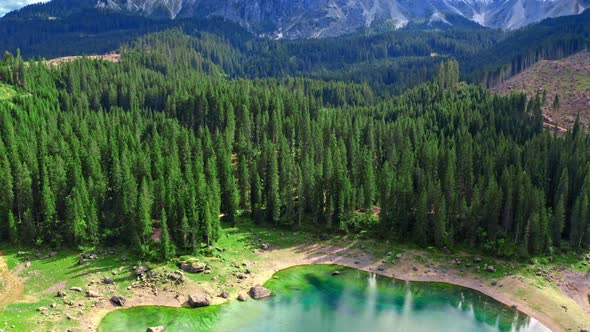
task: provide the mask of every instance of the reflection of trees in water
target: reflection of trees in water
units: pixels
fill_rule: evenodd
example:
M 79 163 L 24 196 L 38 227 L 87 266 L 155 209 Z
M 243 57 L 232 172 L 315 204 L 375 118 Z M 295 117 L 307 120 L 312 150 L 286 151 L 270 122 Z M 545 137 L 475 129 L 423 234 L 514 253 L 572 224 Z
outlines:
M 439 283 L 423 283 L 394 280 L 365 272 L 348 274 L 344 270 L 341 276 L 336 277 L 319 275 L 312 273 L 306 274 L 304 279 L 310 286 L 308 290 L 317 293 L 327 313 L 342 309 L 342 300 L 348 301 L 346 307 L 356 312 L 382 313 L 388 311 L 399 314 L 432 310 L 433 309 L 455 311 L 501 331 L 518 331 L 525 330 L 531 323 L 531 319 L 514 308 L 509 307 L 493 299 L 478 292 L 449 284 Z M 308 303 L 308 310 L 314 308 L 312 303 Z M 412 301 L 407 301 L 410 296 Z
M 272 279 L 265 285 L 273 291 L 275 296 L 259 301 L 236 302 L 226 305 L 197 309 L 188 309 L 143 307 L 117 311 L 111 319 L 118 315 L 119 326 L 148 326 L 164 325 L 176 328 L 180 331 L 220 331 L 237 330 L 242 331 L 279 330 L 313 332 L 326 329 L 344 331 L 355 330 L 361 326 L 383 330 L 393 325 L 409 330 L 448 323 L 466 323 L 467 329 L 505 332 L 540 331 L 544 329 L 530 328 L 531 323 L 536 322 L 525 315 L 478 292 L 447 284 L 406 282 L 383 277 L 352 269 L 330 266 L 309 266 L 280 271 L 278 279 Z M 337 276 L 331 276 L 336 268 L 342 273 Z

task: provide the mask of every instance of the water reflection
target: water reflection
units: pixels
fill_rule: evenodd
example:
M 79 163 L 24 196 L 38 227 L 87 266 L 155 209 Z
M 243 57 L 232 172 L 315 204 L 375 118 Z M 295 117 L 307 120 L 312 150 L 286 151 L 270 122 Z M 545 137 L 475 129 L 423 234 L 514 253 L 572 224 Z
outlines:
M 166 320 L 167 331 L 245 331 L 323 332 L 336 331 L 340 332 L 373 331 L 381 332 L 448 331 L 545 332 L 549 330 L 538 322 L 477 292 L 444 284 L 432 284 L 397 281 L 352 269 L 337 268 L 342 272 L 340 276 L 331 276 L 334 266 L 302 266 L 278 272 L 279 279 L 270 280 L 267 285 L 276 295 L 263 301 L 251 301 L 221 306 L 212 319 L 204 320 L 198 310 L 161 309 L 169 313 Z M 147 320 L 136 308 L 120 311 L 115 317 L 107 316 L 100 328 L 105 331 L 145 331 L 146 325 L 141 325 L 142 320 Z

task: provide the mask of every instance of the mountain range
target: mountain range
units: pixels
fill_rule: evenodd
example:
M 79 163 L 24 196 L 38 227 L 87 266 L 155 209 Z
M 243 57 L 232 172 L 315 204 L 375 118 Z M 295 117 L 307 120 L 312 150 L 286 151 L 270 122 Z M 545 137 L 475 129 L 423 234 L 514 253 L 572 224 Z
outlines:
M 96 7 L 105 9 L 132 13 L 150 17 L 174 19 L 179 18 L 191 18 L 220 17 L 238 23 L 255 33 L 271 35 L 277 38 L 317 38 L 338 36 L 369 28 L 400 28 L 411 23 L 439 23 L 451 25 L 453 17 L 465 18 L 485 27 L 508 30 L 516 29 L 550 17 L 579 14 L 590 7 L 590 0 L 404 0 L 97 0 Z
M 199 19 L 220 18 L 240 25 L 256 35 L 269 36 L 278 39 L 301 39 L 334 37 L 366 30 L 380 31 L 397 29 L 412 24 L 418 24 L 436 27 L 462 25 L 481 26 L 495 29 L 514 30 L 542 20 L 546 18 L 580 14 L 590 7 L 590 0 L 378 0 L 54 0 L 44 4 L 32 5 L 6 15 L 5 19 L 16 18 L 37 18 L 60 19 L 72 13 L 79 13 L 91 10 L 98 10 L 162 20 Z

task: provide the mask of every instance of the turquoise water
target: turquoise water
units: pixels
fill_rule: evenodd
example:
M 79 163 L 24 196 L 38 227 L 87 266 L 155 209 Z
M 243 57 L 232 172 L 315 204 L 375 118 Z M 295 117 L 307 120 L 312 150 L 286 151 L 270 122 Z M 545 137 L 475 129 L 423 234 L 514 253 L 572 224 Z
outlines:
M 253 331 L 317 332 L 336 331 L 340 332 L 367 331 L 407 332 L 422 331 L 529 331 L 533 332 L 550 331 L 539 322 L 478 292 L 446 284 L 406 282 L 378 276 L 359 270 L 335 266 L 314 265 L 296 267 L 280 271 L 265 286 L 273 291 L 273 297 L 258 301 L 237 302 L 200 309 L 174 308 L 153 306 L 139 307 L 114 311 L 105 317 L 99 331 L 145 331 L 148 326 L 165 325 L 168 331 Z M 332 276 L 334 270 L 340 271 L 342 275 Z

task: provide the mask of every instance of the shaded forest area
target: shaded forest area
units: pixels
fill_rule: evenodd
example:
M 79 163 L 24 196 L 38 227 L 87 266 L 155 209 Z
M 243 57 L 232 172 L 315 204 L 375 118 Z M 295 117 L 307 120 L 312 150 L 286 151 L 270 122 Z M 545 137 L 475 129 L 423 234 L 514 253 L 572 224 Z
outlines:
M 0 64 L 0 80 L 14 87 L 16 94 L 0 101 L 0 238 L 19 244 L 56 246 L 128 245 L 155 257 L 170 258 L 178 253 L 195 253 L 220 238 L 220 222 L 232 224 L 240 214 L 251 216 L 255 221 L 289 229 L 302 224 L 326 232 L 357 233 L 364 231 L 376 237 L 442 247 L 472 246 L 500 256 L 528 256 L 590 245 L 590 138 L 577 123 L 569 134 L 557 138 L 542 129 L 541 97 L 527 101 L 526 95 L 496 96 L 481 87 L 460 83 L 459 64 L 453 60 L 438 63 L 433 70 L 433 79 L 396 96 L 382 95 L 371 84 L 304 78 L 238 78 L 229 73 L 240 68 L 240 52 L 234 54 L 232 45 L 206 33 L 196 38 L 176 29 L 148 35 L 122 48 L 120 63 L 83 59 L 49 67 L 43 62 L 25 62 L 20 56 L 7 54 Z M 161 242 L 152 240 L 153 229 L 161 229 Z

